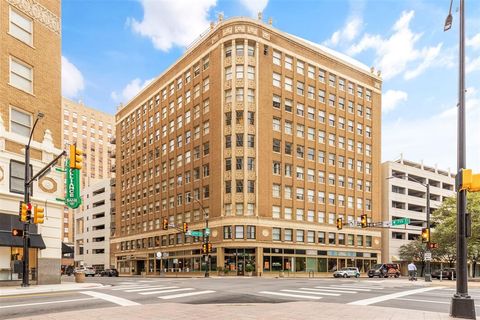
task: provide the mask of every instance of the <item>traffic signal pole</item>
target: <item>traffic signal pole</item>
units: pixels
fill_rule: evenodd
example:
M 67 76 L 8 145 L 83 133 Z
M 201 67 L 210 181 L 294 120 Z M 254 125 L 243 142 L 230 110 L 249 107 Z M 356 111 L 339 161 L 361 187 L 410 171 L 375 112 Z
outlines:
M 428 233 L 428 239 L 426 245 L 426 253 L 430 253 L 431 234 L 430 225 L 430 185 L 428 182 L 425 184 L 426 188 L 426 195 L 427 199 L 426 204 L 426 222 Z M 425 282 L 430 282 L 432 281 L 431 274 L 431 268 L 430 259 L 424 259 L 426 260 L 425 269 L 425 273 L 424 278 Z
M 204 214 L 205 218 L 206 228 L 204 234 L 205 235 L 204 238 L 205 239 L 204 243 L 206 244 L 207 248 L 207 252 L 205 256 L 206 269 L 205 270 L 205 277 L 209 278 L 209 262 L 210 264 L 209 258 L 210 258 L 208 245 L 209 243 L 209 234 L 206 234 L 209 227 L 208 224 L 208 215 L 205 214 L 205 211 Z
M 29 287 L 29 228 L 30 222 L 29 217 L 24 224 L 23 247 L 23 259 L 22 282 L 22 287 Z M 38 120 L 37 119 L 31 133 L 29 142 L 25 147 L 25 168 L 24 191 L 24 203 L 29 207 L 30 199 L 30 186 L 29 182 L 30 178 L 30 143 L 34 128 Z

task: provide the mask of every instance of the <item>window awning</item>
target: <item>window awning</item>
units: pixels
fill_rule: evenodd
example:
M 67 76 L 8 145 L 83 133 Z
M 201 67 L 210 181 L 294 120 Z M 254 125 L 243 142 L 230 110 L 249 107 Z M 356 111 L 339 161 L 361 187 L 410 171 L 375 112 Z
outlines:
M 15 237 L 9 232 L 4 231 L 0 231 L 0 246 L 7 247 L 23 247 L 23 237 Z M 44 249 L 47 247 L 46 246 L 41 235 L 39 234 L 30 234 L 30 248 L 35 248 Z
M 68 245 L 63 242 L 62 243 L 62 255 L 65 254 L 73 254 L 74 252 L 74 248 Z

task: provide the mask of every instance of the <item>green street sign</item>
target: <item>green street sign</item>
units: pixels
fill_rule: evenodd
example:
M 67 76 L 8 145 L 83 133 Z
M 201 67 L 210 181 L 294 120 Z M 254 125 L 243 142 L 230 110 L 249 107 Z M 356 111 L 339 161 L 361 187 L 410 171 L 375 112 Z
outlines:
M 65 205 L 72 209 L 76 209 L 81 205 L 82 201 L 80 195 L 80 174 L 79 169 L 71 169 L 69 163 L 69 159 L 65 160 L 66 176 L 66 188 Z
M 203 236 L 203 232 L 201 231 L 190 231 L 186 232 L 187 237 L 188 236 L 201 237 Z
M 391 226 L 392 224 L 392 226 L 401 225 L 409 224 L 410 223 L 410 219 L 408 218 L 404 218 L 400 219 L 392 220 Z
M 205 231 L 205 235 L 208 236 L 210 235 L 210 228 L 206 228 Z

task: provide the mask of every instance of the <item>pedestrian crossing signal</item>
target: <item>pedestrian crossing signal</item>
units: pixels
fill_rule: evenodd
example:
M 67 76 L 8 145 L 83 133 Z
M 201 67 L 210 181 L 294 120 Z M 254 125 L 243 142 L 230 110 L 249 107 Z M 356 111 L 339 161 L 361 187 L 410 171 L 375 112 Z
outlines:
M 22 237 L 24 235 L 24 231 L 20 229 L 12 229 L 12 236 Z

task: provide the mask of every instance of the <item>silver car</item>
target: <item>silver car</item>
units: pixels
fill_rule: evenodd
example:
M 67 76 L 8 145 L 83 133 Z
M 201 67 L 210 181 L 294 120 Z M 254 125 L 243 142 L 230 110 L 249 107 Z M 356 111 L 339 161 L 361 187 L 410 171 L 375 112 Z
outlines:
M 358 278 L 360 277 L 360 273 L 357 267 L 345 267 L 345 268 L 341 268 L 341 269 L 334 272 L 333 275 L 336 278 L 342 277 L 345 278 L 353 277 Z

